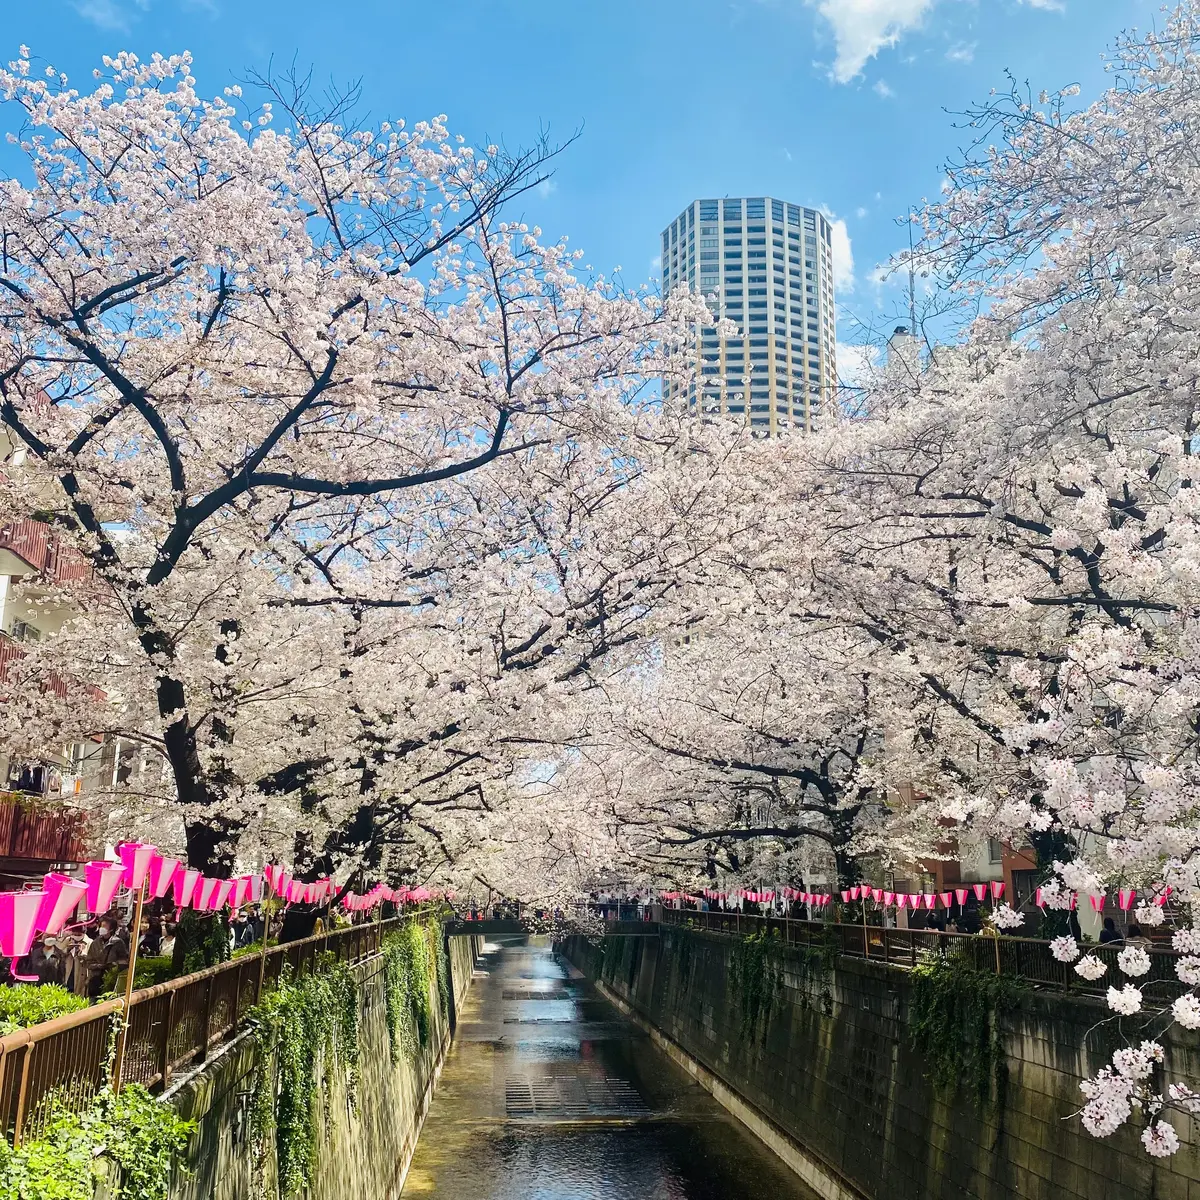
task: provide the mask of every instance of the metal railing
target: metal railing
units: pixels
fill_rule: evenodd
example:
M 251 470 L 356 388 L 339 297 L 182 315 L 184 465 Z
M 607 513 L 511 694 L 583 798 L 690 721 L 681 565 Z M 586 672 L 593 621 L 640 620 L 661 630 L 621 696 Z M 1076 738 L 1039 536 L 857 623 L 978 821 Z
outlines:
M 289 968 L 294 976 L 306 975 L 327 951 L 340 961 L 355 963 L 379 953 L 383 936 L 414 917 L 410 915 L 337 930 L 281 945 L 132 993 L 122 1079 L 161 1091 L 179 1069 L 203 1061 L 210 1051 L 233 1033 L 246 1014 Z M 124 1006 L 123 998 L 112 1000 L 0 1037 L 0 1120 L 4 1137 L 14 1146 L 42 1132 L 50 1118 L 65 1107 L 76 1112 L 85 1108 L 102 1088 L 112 1086 L 111 1048 L 114 1025 Z
M 1115 962 L 1122 946 L 1087 946 L 1087 952 L 1096 955 L 1110 968 L 1107 974 L 1094 981 L 1083 979 L 1070 964 L 1057 961 L 1050 952 L 1048 940 L 956 933 L 833 922 L 819 922 L 736 913 L 662 909 L 662 924 L 701 929 L 724 934 L 747 936 L 766 931 L 768 937 L 777 937 L 783 944 L 829 949 L 841 957 L 862 959 L 908 970 L 941 956 L 955 956 L 981 970 L 1018 976 L 1034 985 L 1080 995 L 1105 995 L 1109 986 L 1124 979 Z M 1152 966 L 1148 974 L 1133 981 L 1152 999 L 1171 999 L 1186 990 L 1176 976 L 1175 965 L 1180 956 L 1172 950 L 1152 946 L 1146 950 Z

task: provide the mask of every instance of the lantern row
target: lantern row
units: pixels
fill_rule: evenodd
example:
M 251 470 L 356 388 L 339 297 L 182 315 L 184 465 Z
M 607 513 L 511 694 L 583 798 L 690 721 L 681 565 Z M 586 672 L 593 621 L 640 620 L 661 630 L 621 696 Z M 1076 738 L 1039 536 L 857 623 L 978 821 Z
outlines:
M 980 904 L 990 898 L 993 903 L 1003 899 L 1006 885 L 1002 880 L 988 883 L 977 883 L 938 893 L 906 893 L 888 890 L 864 884 L 841 890 L 841 901 L 871 900 L 885 907 L 907 908 L 913 911 L 920 909 L 951 908 L 953 904 L 965 905 L 972 894 Z M 733 893 L 704 889 L 703 896 L 710 900 L 742 899 L 755 903 L 771 903 L 779 896 L 816 907 L 823 907 L 831 903 L 833 897 L 828 893 L 807 892 L 788 887 L 777 890 L 738 890 Z M 1121 911 L 1127 911 L 1135 904 L 1137 889 L 1119 889 L 1116 898 Z M 1162 907 L 1172 892 L 1171 887 L 1154 890 L 1145 902 Z M 662 898 L 666 900 L 699 902 L 699 897 L 687 893 L 663 891 Z M 1103 911 L 1106 901 L 1104 894 L 1087 895 L 1092 909 L 1097 912 Z M 1041 888 L 1035 893 L 1035 905 L 1040 908 L 1047 907 Z M 1072 893 L 1068 907 L 1075 909 L 1078 905 L 1080 893 Z
M 163 899 L 170 892 L 178 913 L 189 907 L 198 911 L 214 912 L 229 907 L 232 911 L 263 899 L 264 887 L 285 903 L 323 903 L 334 895 L 335 885 L 329 877 L 303 883 L 281 866 L 269 864 L 262 871 L 225 879 L 212 878 L 185 866 L 181 859 L 160 854 L 155 846 L 128 842 L 118 847 L 119 861 L 99 860 L 85 864 L 83 881 L 55 872 L 44 875 L 42 889 L 0 893 L 0 954 L 12 960 L 11 973 L 17 979 L 16 960 L 28 954 L 38 933 L 54 935 L 61 931 L 82 902 L 91 916 L 108 912 L 121 888 L 138 895 L 145 886 L 148 898 Z M 388 900 L 399 903 L 416 902 L 433 896 L 427 888 L 393 890 L 379 884 L 363 897 L 347 892 L 341 899 L 346 911 L 364 911 Z
M 909 908 L 914 911 L 923 907 L 928 910 L 937 907 L 950 908 L 952 904 L 965 905 L 972 894 L 981 903 L 989 898 L 995 903 L 1003 898 L 1006 884 L 1000 880 L 987 883 L 978 883 L 944 892 L 919 894 L 895 892 L 864 884 L 840 891 L 843 902 L 869 899 L 885 907 Z M 1126 912 L 1135 904 L 1137 889 L 1119 889 L 1116 897 L 1119 908 Z M 1162 907 L 1174 890 L 1168 886 L 1152 892 L 1143 902 Z M 1094 912 L 1102 912 L 1106 902 L 1105 894 L 1091 894 L 1087 897 Z M 1034 901 L 1037 908 L 1047 908 L 1047 902 L 1043 895 L 1043 889 L 1037 888 Z M 1069 909 L 1077 909 L 1080 893 L 1070 893 Z

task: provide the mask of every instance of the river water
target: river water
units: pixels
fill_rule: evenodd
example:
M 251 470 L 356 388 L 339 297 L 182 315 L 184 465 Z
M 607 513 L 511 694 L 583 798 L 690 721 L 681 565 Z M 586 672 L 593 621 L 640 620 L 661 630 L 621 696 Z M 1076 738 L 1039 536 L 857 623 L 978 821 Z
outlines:
M 431 1197 L 441 1200 L 753 1200 L 815 1200 L 815 1195 L 566 963 L 555 957 L 546 939 L 488 945 L 477 970 L 402 1193 L 404 1199 Z

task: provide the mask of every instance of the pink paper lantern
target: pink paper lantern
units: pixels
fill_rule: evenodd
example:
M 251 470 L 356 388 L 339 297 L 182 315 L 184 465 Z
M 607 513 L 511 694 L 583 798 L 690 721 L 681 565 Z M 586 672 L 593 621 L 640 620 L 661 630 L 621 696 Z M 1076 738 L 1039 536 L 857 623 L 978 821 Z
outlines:
M 934 894 L 930 893 L 924 893 L 922 896 L 926 909 L 931 910 L 934 908 L 935 900 Z
M 43 883 L 44 898 L 36 918 L 36 928 L 52 935 L 57 934 L 77 907 L 82 897 L 86 895 L 87 888 L 86 884 L 59 873 L 49 873 L 44 876 Z
M 1045 908 L 1046 904 L 1045 900 L 1043 897 L 1043 889 L 1037 887 L 1035 894 L 1035 905 L 1039 908 Z
M 157 847 L 139 843 L 124 843 L 118 849 L 118 854 L 124 867 L 122 883 L 125 888 L 135 892 L 140 890 L 147 877 L 152 861 L 157 853 Z
M 908 894 L 909 906 L 915 912 L 920 906 L 921 899 L 920 895 L 914 894 Z
M 938 895 L 943 908 L 950 908 L 952 903 L 953 897 L 951 892 L 943 892 Z
M 182 909 L 191 903 L 200 879 L 200 870 L 186 868 L 181 865 L 177 869 L 172 882 L 175 904 L 177 909 Z
M 968 889 L 964 888 L 954 888 L 954 893 L 957 903 L 961 906 L 965 905 L 968 897 Z
M 902 910 L 906 908 L 908 899 L 908 894 L 898 894 L 895 897 L 895 901 L 897 908 Z
M 890 891 L 884 890 L 882 894 L 883 898 L 882 902 L 886 906 L 891 906 L 895 900 L 895 893 Z
M 976 899 L 981 902 L 985 899 L 987 889 L 987 885 L 982 883 L 974 884 L 972 886 Z
M 21 976 L 16 973 L 16 960 L 28 954 L 37 931 L 37 918 L 46 895 L 45 891 L 0 892 L 0 953 L 11 959 L 10 972 L 15 979 L 28 982 L 37 982 L 37 976 Z
M 885 892 L 880 888 L 872 888 L 871 893 L 874 902 L 879 903 L 883 902 Z
M 201 875 L 196 891 L 193 896 L 193 907 L 199 911 L 208 911 L 215 907 L 212 902 L 220 880 Z
M 147 878 L 149 883 L 150 896 L 155 899 L 161 899 L 171 887 L 177 871 L 181 864 L 181 860 L 174 857 L 167 857 L 157 853 L 151 861 Z
M 1105 897 L 1102 893 L 1101 895 L 1090 895 L 1089 897 L 1092 908 L 1095 912 L 1099 912 L 1103 910 L 1105 903 Z
M 1005 888 L 1005 883 L 1002 881 L 991 881 L 991 893 L 993 900 L 999 900 L 1003 895 Z
M 250 884 L 248 876 L 239 876 L 233 882 L 233 889 L 230 898 L 230 902 L 233 909 L 240 909 L 248 900 Z
M 1119 906 L 1122 911 L 1127 911 L 1132 907 L 1136 894 L 1136 889 L 1118 890 L 1118 902 Z
M 217 911 L 225 907 L 231 896 L 235 881 L 231 879 L 217 880 L 209 901 L 209 907 L 211 911 Z
M 86 900 L 88 911 L 94 914 L 102 914 L 109 910 L 124 873 L 124 865 L 101 860 L 88 862 L 85 867 L 86 893 Z

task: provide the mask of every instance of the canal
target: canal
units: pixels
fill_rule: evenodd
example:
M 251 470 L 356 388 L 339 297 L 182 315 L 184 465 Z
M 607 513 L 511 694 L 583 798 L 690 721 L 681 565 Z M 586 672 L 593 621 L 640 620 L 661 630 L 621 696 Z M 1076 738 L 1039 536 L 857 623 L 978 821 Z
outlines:
M 752 1200 L 814 1200 L 815 1194 L 561 959 L 544 939 L 487 946 L 481 958 L 402 1193 L 403 1198 L 434 1197 L 438 1200 Z

